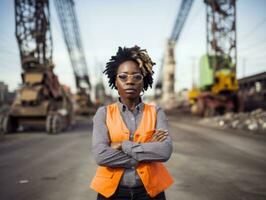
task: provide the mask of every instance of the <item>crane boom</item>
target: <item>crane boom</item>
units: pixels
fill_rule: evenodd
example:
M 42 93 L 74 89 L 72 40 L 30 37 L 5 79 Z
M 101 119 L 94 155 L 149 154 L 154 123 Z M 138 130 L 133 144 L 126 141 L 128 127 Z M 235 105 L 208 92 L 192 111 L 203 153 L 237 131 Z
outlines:
M 55 0 L 55 5 L 60 21 L 61 27 L 63 32 L 64 38 L 68 51 L 72 67 L 73 67 L 74 74 L 75 76 L 76 86 L 78 90 L 84 88 L 90 89 L 91 87 L 90 80 L 89 80 L 87 63 L 86 63 L 84 51 L 81 39 L 80 31 L 77 20 L 75 8 L 73 0 Z
M 214 70 L 219 70 L 225 68 L 229 68 L 236 74 L 237 55 L 236 40 L 236 0 L 203 0 L 206 5 L 207 14 L 206 18 L 207 24 L 206 29 L 207 27 L 207 51 L 208 55 L 211 55 L 222 58 L 224 59 L 216 59 L 216 63 L 213 65 Z M 228 58 L 230 61 L 230 66 L 228 63 Z
M 183 0 L 179 9 L 178 15 L 176 19 L 174 27 L 172 31 L 172 33 L 169 39 L 175 43 L 178 41 L 180 34 L 182 30 L 187 17 L 190 11 L 192 4 L 194 0 Z
M 91 103 L 90 93 L 91 85 L 88 73 L 88 69 L 85 57 L 83 46 L 81 40 L 80 30 L 78 24 L 77 18 L 76 16 L 75 5 L 73 0 L 54 0 L 57 13 L 59 17 L 61 26 L 63 33 L 64 38 L 67 48 L 70 60 L 73 70 L 77 89 L 77 93 L 75 97 L 77 105 L 76 112 L 78 114 L 82 114 L 86 115 L 90 114 L 90 111 L 92 107 L 92 101 Z

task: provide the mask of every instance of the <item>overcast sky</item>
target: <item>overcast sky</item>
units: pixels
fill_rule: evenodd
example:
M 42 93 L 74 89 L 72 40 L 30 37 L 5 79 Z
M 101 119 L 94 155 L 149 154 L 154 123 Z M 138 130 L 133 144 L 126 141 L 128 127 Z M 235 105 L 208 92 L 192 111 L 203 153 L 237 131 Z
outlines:
M 116 53 L 118 46 L 125 46 L 130 47 L 136 44 L 143 48 L 147 49 L 151 57 L 157 64 L 154 69 L 156 79 L 160 66 L 166 40 L 171 32 L 180 6 L 181 0 L 76 0 L 76 6 L 77 16 L 79 23 L 91 80 L 94 85 L 98 77 L 102 77 L 102 72 L 105 64 L 111 56 Z M 238 58 L 237 75 L 240 77 L 266 71 L 266 0 L 237 0 L 237 38 Z M 205 5 L 203 4 L 203 0 L 195 0 L 176 47 L 176 58 L 177 62 L 176 71 L 176 80 L 175 85 L 177 90 L 191 87 L 192 79 L 191 70 L 194 62 L 198 68 L 199 59 L 206 51 Z M 21 69 L 17 44 L 15 37 L 14 1 L 10 0 L 0 0 L 0 80 L 8 84 L 11 89 L 15 89 L 21 81 L 20 75 Z M 69 85 L 74 89 L 75 87 L 73 74 L 59 24 L 58 18 L 52 0 L 50 6 L 51 12 L 52 35 L 54 44 L 54 53 L 53 57 L 56 65 L 55 71 L 62 83 Z M 246 66 L 244 71 L 242 66 Z

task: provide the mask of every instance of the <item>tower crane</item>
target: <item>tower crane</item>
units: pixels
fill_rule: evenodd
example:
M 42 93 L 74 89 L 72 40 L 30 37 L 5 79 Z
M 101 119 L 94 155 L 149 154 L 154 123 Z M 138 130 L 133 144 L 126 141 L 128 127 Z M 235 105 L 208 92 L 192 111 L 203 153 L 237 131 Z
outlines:
M 57 77 L 54 73 L 54 66 L 52 58 L 52 38 L 50 28 L 50 19 L 49 0 L 15 0 L 16 36 L 19 48 L 22 71 L 22 85 L 18 90 L 18 94 L 8 113 L 1 117 L 0 126 L 0 131 L 4 133 L 15 132 L 20 125 L 27 126 L 41 125 L 45 126 L 48 133 L 57 133 L 70 126 L 73 122 L 73 110 L 70 95 L 70 91 L 61 85 L 60 84 Z
M 92 103 L 90 98 L 90 94 L 91 86 L 89 77 L 88 73 L 88 69 L 85 57 L 84 50 L 82 45 L 80 31 L 77 20 L 74 1 L 72 0 L 55 0 L 55 6 L 59 17 L 62 30 L 65 42 L 69 55 L 75 78 L 76 85 L 77 89 L 77 93 L 76 100 L 78 105 L 77 112 L 80 114 L 89 114 L 90 107 L 92 107 Z

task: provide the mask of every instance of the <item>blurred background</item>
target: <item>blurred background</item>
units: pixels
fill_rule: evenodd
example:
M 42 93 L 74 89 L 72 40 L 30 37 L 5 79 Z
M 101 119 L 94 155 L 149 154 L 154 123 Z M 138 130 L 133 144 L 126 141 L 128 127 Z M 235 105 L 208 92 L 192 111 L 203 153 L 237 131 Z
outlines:
M 176 183 L 168 195 L 169 199 L 175 199 L 174 195 L 179 190 L 180 199 L 236 199 L 234 195 L 229 197 L 225 192 L 228 188 L 225 183 L 232 182 L 237 188 L 229 188 L 232 193 L 248 199 L 262 199 L 266 197 L 265 181 L 266 176 L 262 169 L 266 165 L 265 152 L 266 114 L 266 0 L 260 0 L 145 0 L 141 1 L 103 0 L 0 0 L 0 130 L 1 134 L 0 147 L 2 163 L 0 167 L 2 175 L 6 174 L 1 182 L 7 181 L 6 189 L 0 189 L 0 199 L 37 199 L 58 199 L 73 197 L 69 194 L 76 194 L 81 199 L 87 197 L 95 198 L 93 193 L 83 184 L 94 174 L 87 172 L 86 167 L 96 165 L 90 155 L 86 157 L 90 143 L 93 116 L 99 107 L 117 101 L 118 96 L 117 91 L 109 89 L 107 77 L 103 73 L 106 64 L 112 56 L 116 54 L 118 47 L 132 47 L 137 45 L 145 49 L 156 64 L 154 68 L 154 85 L 145 92 L 143 98 L 145 102 L 163 107 L 168 117 L 178 155 L 184 156 L 175 158 L 182 163 L 178 167 L 187 170 L 187 174 L 194 173 L 199 175 L 199 179 L 191 180 L 188 175 L 181 176 L 181 181 Z M 30 185 L 30 178 L 39 180 L 37 168 L 42 169 L 41 165 L 55 158 L 59 161 L 67 151 L 74 162 L 66 161 L 65 166 L 74 166 L 75 170 L 71 172 L 74 182 L 85 190 L 70 189 L 64 194 L 58 194 L 54 188 L 45 189 L 53 194 L 50 198 L 40 191 L 41 182 L 26 189 L 18 185 Z M 221 157 L 220 164 L 231 163 L 234 167 L 224 168 L 208 166 L 212 156 L 203 149 L 204 143 L 197 134 L 216 132 L 211 136 L 202 135 L 208 142 L 215 153 L 232 156 Z M 51 145 L 51 149 L 57 150 L 56 142 L 69 144 L 72 148 L 76 146 L 76 154 L 66 147 L 57 157 L 49 156 L 38 164 L 33 161 Z M 206 168 L 196 172 L 186 168 L 190 153 L 204 155 Z M 59 170 L 64 162 L 62 161 L 43 173 L 41 180 L 55 182 L 69 179 L 59 179 L 60 175 Z M 201 178 L 206 173 L 206 185 L 214 191 L 209 198 L 195 197 L 207 188 L 200 188 Z M 254 166 L 251 171 L 245 170 L 231 179 L 235 167 L 241 166 L 246 162 Z M 25 166 L 25 160 L 21 159 L 22 151 L 31 167 L 23 168 L 16 172 L 9 169 L 16 164 Z M 220 174 L 227 174 L 227 178 L 207 173 L 208 170 L 218 170 Z M 216 149 L 214 140 L 226 146 Z M 192 152 L 178 152 L 179 148 L 189 148 Z M 173 172 L 177 167 L 173 160 L 169 165 Z M 220 188 L 212 186 L 215 180 L 220 180 Z M 238 153 L 246 153 L 250 158 L 239 157 Z M 84 156 L 78 159 L 75 155 L 82 151 Z M 195 194 L 189 193 L 187 187 L 191 187 Z M 244 173 L 250 174 L 249 178 L 243 178 Z M 82 169 L 76 165 L 83 161 Z M 10 194 L 14 186 L 17 192 Z M 239 158 L 239 163 L 233 162 Z

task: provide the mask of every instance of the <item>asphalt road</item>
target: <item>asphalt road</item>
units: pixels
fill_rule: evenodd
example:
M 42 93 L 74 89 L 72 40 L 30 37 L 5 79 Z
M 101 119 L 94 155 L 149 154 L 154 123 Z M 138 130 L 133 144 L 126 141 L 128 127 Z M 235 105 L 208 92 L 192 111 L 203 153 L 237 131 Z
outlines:
M 194 124 L 187 120 L 171 117 L 170 120 L 170 133 L 174 142 L 174 151 L 170 159 L 166 164 L 171 173 L 174 176 L 175 182 L 166 192 L 167 200 L 259 200 L 266 199 L 266 138 L 262 136 L 245 133 L 236 133 L 224 130 L 219 130 Z M 30 132 L 7 135 L 0 140 L 0 200 L 7 200 L 92 200 L 96 198 L 96 193 L 89 188 L 89 184 L 94 174 L 96 166 L 91 154 L 91 139 L 92 125 L 87 121 L 83 121 L 73 130 L 57 135 L 48 135 L 43 132 L 30 131 Z

